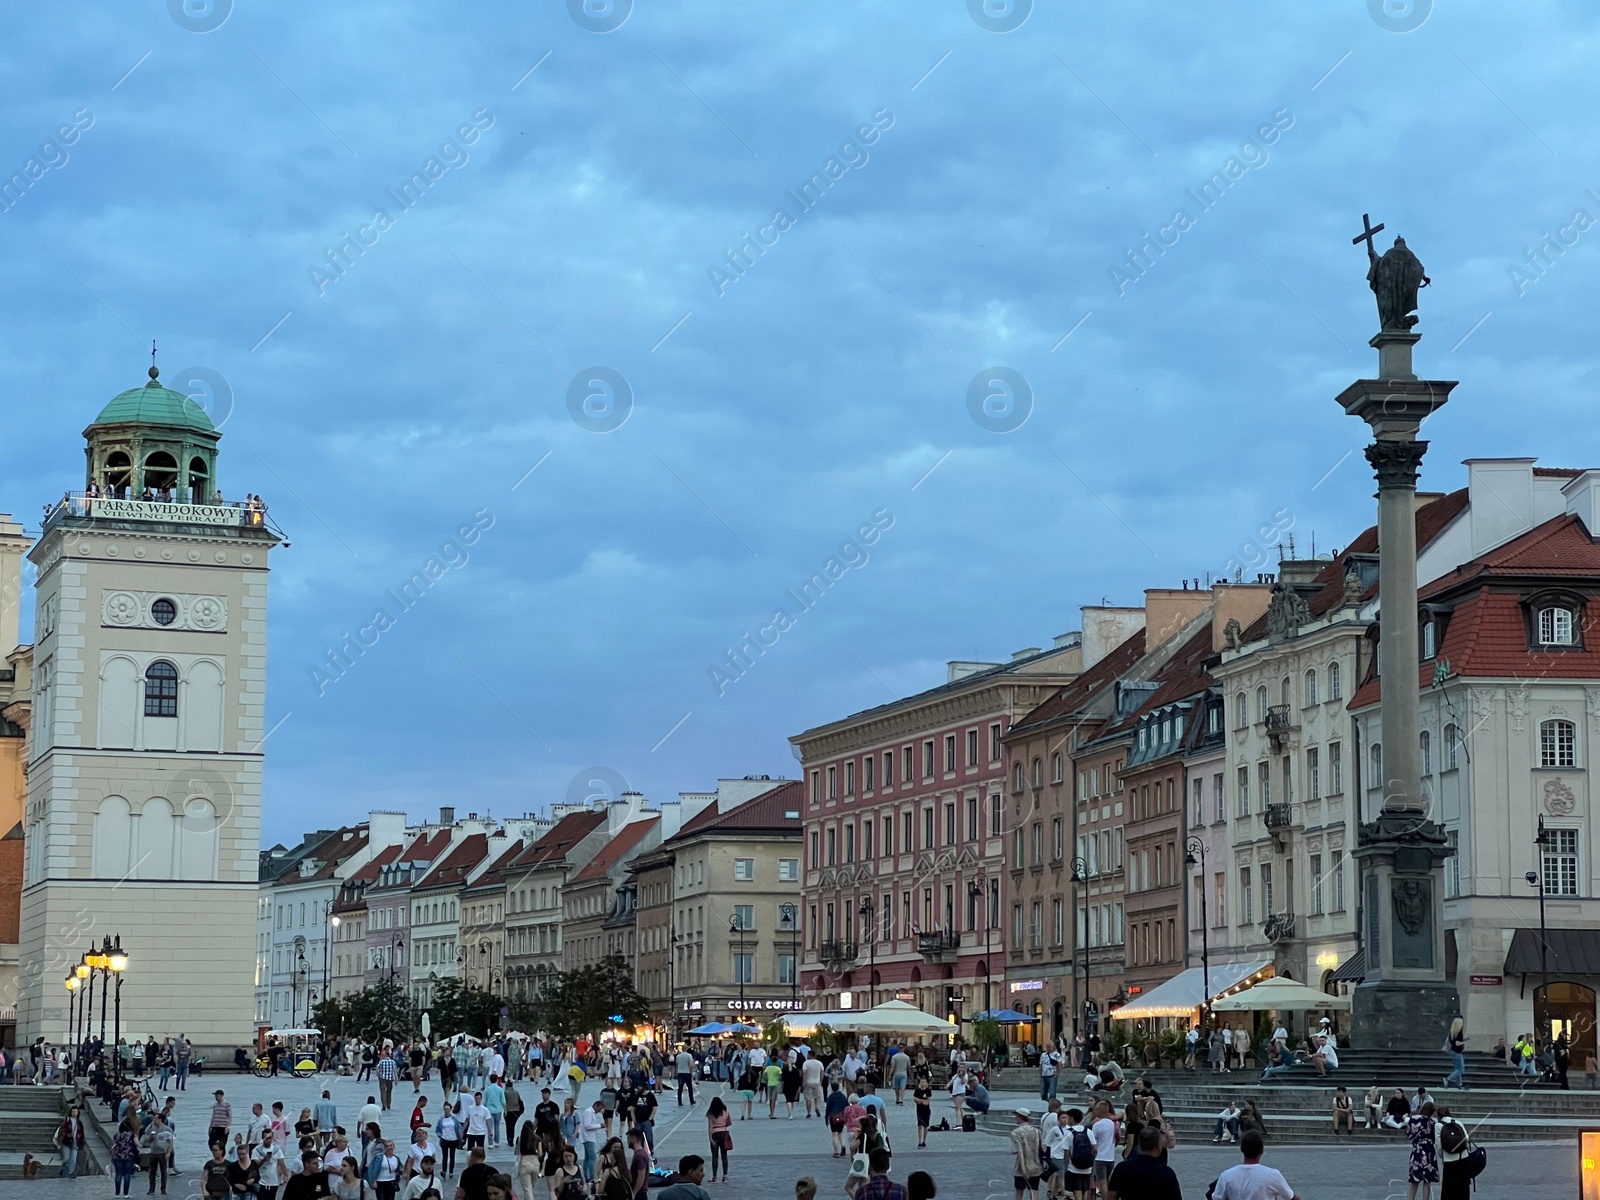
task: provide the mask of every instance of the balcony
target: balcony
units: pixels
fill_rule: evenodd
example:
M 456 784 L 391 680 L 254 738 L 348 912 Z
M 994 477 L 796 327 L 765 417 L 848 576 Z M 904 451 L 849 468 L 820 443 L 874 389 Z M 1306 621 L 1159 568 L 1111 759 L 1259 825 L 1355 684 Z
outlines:
M 1262 724 L 1267 734 L 1274 752 L 1281 752 L 1290 734 L 1298 730 L 1293 711 L 1290 705 L 1281 704 L 1268 707 Z
M 1265 826 L 1270 830 L 1281 830 L 1288 829 L 1292 823 L 1292 805 L 1288 803 L 1271 803 L 1266 806 L 1262 815 Z
M 1280 944 L 1294 940 L 1297 935 L 1295 914 L 1291 912 L 1275 914 L 1268 916 L 1262 927 L 1264 939 L 1270 943 Z
M 858 948 L 856 942 L 831 940 L 820 943 L 818 953 L 819 959 L 829 969 L 835 971 L 844 969 L 854 964 L 858 957 Z
M 929 964 L 940 964 L 953 963 L 957 958 L 960 948 L 960 934 L 953 931 L 931 931 L 917 934 L 917 950 Z
M 266 527 L 265 513 L 261 510 L 239 503 L 202 504 L 179 500 L 166 501 L 88 497 L 81 491 L 68 493 L 48 511 L 43 522 L 45 528 L 69 518 L 95 518 L 113 520 L 237 527 Z

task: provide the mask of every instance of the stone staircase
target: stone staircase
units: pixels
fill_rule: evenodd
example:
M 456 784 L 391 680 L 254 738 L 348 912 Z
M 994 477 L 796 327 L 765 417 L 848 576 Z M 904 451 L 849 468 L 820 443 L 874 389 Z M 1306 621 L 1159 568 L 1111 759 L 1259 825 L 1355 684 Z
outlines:
M 64 1093 L 59 1088 L 30 1086 L 0 1086 L 0 1180 L 21 1179 L 24 1154 L 30 1153 L 44 1164 L 41 1174 L 53 1175 L 59 1168 L 60 1155 L 51 1142 L 63 1112 Z M 85 1163 L 80 1169 L 88 1172 L 94 1169 Z
M 1442 1081 L 1450 1062 L 1443 1053 L 1354 1051 L 1341 1051 L 1339 1069 L 1321 1078 L 1305 1067 L 1270 1082 L 1261 1082 L 1258 1069 L 1238 1070 L 1226 1075 L 1178 1069 L 1128 1071 L 1124 1094 L 1142 1074 L 1161 1096 L 1164 1111 L 1173 1121 L 1181 1144 L 1210 1143 L 1217 1113 L 1231 1100 L 1253 1099 L 1264 1115 L 1268 1144 L 1291 1145 L 1389 1140 L 1400 1144 L 1404 1135 L 1392 1129 L 1333 1135 L 1330 1114 L 1335 1088 L 1343 1083 L 1354 1101 L 1358 1125 L 1364 1120 L 1364 1093 L 1376 1081 L 1387 1093 L 1400 1086 L 1409 1098 L 1419 1084 L 1426 1084 L 1436 1103 L 1445 1105 L 1484 1143 L 1533 1140 L 1576 1140 L 1579 1129 L 1600 1127 L 1600 1091 L 1564 1091 L 1540 1080 L 1519 1079 L 1503 1064 L 1486 1055 L 1468 1055 L 1467 1089 L 1445 1088 Z M 993 1110 L 980 1119 L 979 1130 L 1007 1136 L 1014 1123 L 1010 1110 L 1019 1101 L 997 1096 Z M 1087 1095 L 1062 1088 L 1061 1099 L 1065 1105 L 1086 1107 Z M 1024 1102 L 1036 1113 L 1043 1109 L 1036 1094 Z M 1580 1073 L 1571 1080 L 1581 1088 L 1584 1080 Z M 1127 1099 L 1116 1098 L 1119 1109 Z

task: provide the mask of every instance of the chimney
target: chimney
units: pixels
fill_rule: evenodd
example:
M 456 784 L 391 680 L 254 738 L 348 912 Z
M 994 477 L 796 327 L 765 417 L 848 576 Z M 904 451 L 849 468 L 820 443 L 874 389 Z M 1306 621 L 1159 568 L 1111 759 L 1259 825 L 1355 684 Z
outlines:
M 1271 597 L 1271 587 L 1253 584 L 1238 584 L 1219 581 L 1211 591 L 1215 599 L 1211 640 L 1213 652 L 1219 652 L 1226 648 L 1225 628 L 1230 618 L 1238 620 L 1241 630 L 1247 629 L 1265 612 Z
M 1566 511 L 1570 514 L 1577 515 L 1583 522 L 1591 538 L 1596 537 L 1600 527 L 1600 471 L 1586 470 L 1579 475 L 1567 481 L 1562 488 L 1566 502 Z
M 440 806 L 439 824 L 443 826 L 449 826 L 454 824 L 455 820 L 455 810 L 453 806 Z
M 1034 657 L 1042 652 L 1040 647 L 1029 647 L 1012 652 L 1011 661 L 1015 662 Z
M 1146 614 L 1142 608 L 1134 608 L 1103 606 L 1086 606 L 1081 609 L 1081 631 L 1082 657 L 1081 670 L 1087 671 L 1145 626 Z
M 1208 593 L 1166 588 L 1145 589 L 1146 647 L 1151 650 L 1168 640 L 1209 606 L 1211 598 Z

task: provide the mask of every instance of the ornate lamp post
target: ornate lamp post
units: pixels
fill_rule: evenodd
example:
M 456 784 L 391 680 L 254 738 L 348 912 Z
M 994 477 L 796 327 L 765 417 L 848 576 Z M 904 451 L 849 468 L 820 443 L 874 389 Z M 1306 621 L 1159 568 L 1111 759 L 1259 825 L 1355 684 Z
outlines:
M 120 945 L 120 933 L 111 945 L 107 957 L 107 969 L 115 978 L 115 1011 L 113 1033 L 113 1043 L 116 1081 L 120 1085 L 122 1078 L 122 1063 L 120 1031 L 120 993 L 123 976 L 129 964 L 129 957 Z
M 867 918 L 867 936 L 869 948 L 869 1009 L 876 1006 L 875 991 L 876 972 L 875 967 L 875 956 L 877 932 L 877 926 L 874 903 L 871 896 L 862 897 L 857 913 Z
M 79 999 L 77 1024 L 75 1031 L 74 1061 L 76 1074 L 83 1074 L 88 1069 L 83 1054 L 85 1010 L 92 1009 L 93 993 L 93 973 L 81 956 L 79 963 L 73 969 L 74 976 L 78 979 L 80 990 L 87 984 L 86 994 Z
M 1541 990 L 1544 997 L 1545 1020 L 1540 1024 L 1539 1033 L 1547 1045 L 1551 1042 L 1550 1032 L 1547 951 L 1546 911 L 1545 898 L 1547 894 L 1545 850 L 1552 840 L 1545 827 L 1543 815 L 1538 816 L 1537 832 L 1535 842 L 1539 868 L 1537 872 L 1528 872 L 1525 877 L 1531 886 L 1537 886 L 1539 891 Z
M 1193 866 L 1198 865 L 1200 869 L 1200 914 L 1201 922 L 1203 998 L 1202 1003 L 1202 1029 L 1209 1028 L 1211 1015 L 1210 1010 L 1208 937 L 1208 925 L 1206 909 L 1206 848 L 1203 840 L 1196 836 L 1187 839 L 1185 865 Z
M 335 933 L 341 924 L 341 918 L 331 914 L 331 904 L 330 904 L 323 956 L 324 957 L 323 970 L 322 990 L 325 999 L 328 993 L 330 982 L 330 969 L 332 954 L 332 943 Z
M 798 987 L 798 905 L 791 903 L 784 903 L 779 908 L 780 920 L 788 925 L 791 935 L 791 1002 L 793 1007 L 798 1009 L 797 991 Z
M 297 1027 L 298 1001 L 298 994 L 301 986 L 309 983 L 310 969 L 303 950 L 297 953 L 296 965 L 291 976 L 291 1027 Z
M 1083 991 L 1080 1008 L 1077 985 L 1076 963 L 1072 972 L 1075 1011 L 1083 1019 L 1083 1033 L 1088 1036 L 1088 1013 L 1090 982 L 1090 967 L 1088 953 L 1088 912 L 1085 904 L 1083 925 L 1084 935 L 1080 941 L 1083 952 Z M 1088 865 L 1083 857 L 1074 857 L 1070 863 L 1073 888 L 1072 906 L 1075 931 L 1075 941 L 1079 940 L 1076 935 L 1079 886 L 1088 880 Z
M 397 966 L 400 954 L 404 948 L 404 940 L 403 935 L 396 933 L 391 937 L 391 949 L 389 978 L 390 982 L 396 981 L 397 973 Z
M 65 977 L 64 983 L 69 995 L 68 1036 L 73 1036 L 75 1021 L 75 1015 L 79 1007 L 79 993 L 80 981 L 74 971 L 70 970 Z M 76 1049 L 74 1049 L 74 1075 L 76 1075 Z
M 730 940 L 737 947 L 734 953 L 734 961 L 737 965 L 739 988 L 739 997 L 740 1021 L 744 1021 L 745 1005 L 745 973 L 742 953 L 743 949 L 743 927 L 739 916 L 736 912 L 730 919 L 729 928 Z
M 976 913 L 977 902 L 981 897 L 984 901 L 983 918 L 984 922 L 985 967 L 984 980 L 984 1014 L 993 1017 L 991 994 L 992 963 L 990 947 L 990 936 L 993 929 L 987 896 L 988 886 L 987 878 L 980 872 L 976 877 L 969 881 L 968 892 Z

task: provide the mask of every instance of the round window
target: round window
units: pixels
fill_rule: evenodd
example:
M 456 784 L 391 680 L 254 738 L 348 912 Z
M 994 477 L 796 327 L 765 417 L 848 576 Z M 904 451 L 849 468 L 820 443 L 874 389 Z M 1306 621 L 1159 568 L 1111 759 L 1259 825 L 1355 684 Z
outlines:
M 176 606 L 172 600 L 164 598 L 159 598 L 152 603 L 151 614 L 156 623 L 164 626 L 172 624 L 176 617 Z

